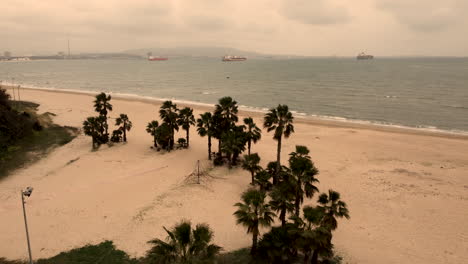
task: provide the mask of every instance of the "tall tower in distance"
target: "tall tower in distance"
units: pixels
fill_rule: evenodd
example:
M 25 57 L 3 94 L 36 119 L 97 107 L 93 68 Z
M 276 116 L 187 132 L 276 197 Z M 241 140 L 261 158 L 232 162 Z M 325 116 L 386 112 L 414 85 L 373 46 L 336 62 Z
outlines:
M 68 45 L 68 60 L 70 57 L 70 43 L 69 34 L 67 39 Z

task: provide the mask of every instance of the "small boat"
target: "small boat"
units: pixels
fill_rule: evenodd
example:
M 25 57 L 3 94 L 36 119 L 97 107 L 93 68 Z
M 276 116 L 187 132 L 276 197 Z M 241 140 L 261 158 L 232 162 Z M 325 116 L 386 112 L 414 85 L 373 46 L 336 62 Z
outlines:
M 234 56 L 226 55 L 228 56 L 224 56 L 222 59 L 222 61 L 244 61 L 248 59 L 245 57 L 238 56 Z
M 358 53 L 357 59 L 360 60 L 369 60 L 375 58 L 373 57 L 375 56 L 366 54 L 363 52 L 359 54 Z
M 160 57 L 148 56 L 148 61 L 165 61 L 169 59 L 166 57 Z

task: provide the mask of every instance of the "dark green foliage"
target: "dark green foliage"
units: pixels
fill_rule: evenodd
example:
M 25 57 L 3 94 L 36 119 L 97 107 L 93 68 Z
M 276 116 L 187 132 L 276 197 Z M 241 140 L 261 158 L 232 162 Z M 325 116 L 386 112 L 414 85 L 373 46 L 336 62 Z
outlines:
M 0 85 L 0 106 L 9 106 L 10 104 L 10 96 L 6 91 L 6 89 L 3 89 Z
M 213 161 L 213 164 L 216 166 L 220 166 L 224 165 L 224 161 L 225 162 L 223 157 L 221 156 L 223 155 L 219 152 L 217 153 L 216 154 L 216 155 Z
M 193 230 L 191 223 L 188 221 L 183 221 L 170 230 L 164 228 L 168 235 L 166 239 L 167 242 L 159 239 L 155 239 L 148 242 L 154 246 L 147 252 L 147 260 L 151 263 L 165 264 L 174 263 L 194 264 L 203 263 L 215 263 L 215 258 L 221 249 L 222 248 L 214 244 L 210 244 L 214 234 L 207 224 L 198 224 Z
M 88 117 L 83 123 L 83 130 L 85 134 L 92 137 L 92 143 L 93 149 L 99 148 L 98 147 L 102 144 L 104 144 L 108 142 L 107 126 L 107 122 L 105 117 L 103 116 L 98 116 L 96 117 Z
M 289 226 L 283 227 L 273 227 L 270 232 L 264 234 L 262 238 L 259 242 L 258 254 L 258 258 L 269 261 L 267 263 L 278 264 L 283 264 L 294 263 L 298 260 L 295 237 L 295 236 L 290 234 L 293 228 Z
M 273 221 L 273 217 L 276 215 L 271 211 L 270 207 L 265 200 L 266 196 L 264 192 L 254 189 L 250 189 L 243 193 L 241 198 L 242 202 L 234 204 L 239 208 L 234 214 L 237 220 L 237 224 L 240 224 L 247 228 L 247 234 L 251 233 L 253 237 L 251 252 L 252 255 L 255 254 L 257 247 L 257 242 L 259 234 L 260 234 L 259 227 L 266 227 L 270 226 Z
M 244 123 L 246 127 L 246 138 L 248 146 L 248 155 L 252 154 L 251 153 L 251 144 L 252 142 L 255 143 L 261 139 L 261 132 L 260 128 L 258 128 L 251 117 L 247 117 L 249 118 L 244 118 Z
M 160 108 L 159 112 L 160 116 L 160 117 L 169 129 L 170 132 L 169 149 L 173 149 L 175 140 L 174 138 L 175 132 L 179 130 L 178 120 L 179 118 L 179 113 L 178 115 L 179 110 L 177 107 L 177 105 L 172 103 L 172 101 L 165 101 Z
M 29 263 L 25 261 L 15 260 L 7 260 L 6 258 L 0 257 L 0 264 L 27 264 Z
M 123 141 L 125 142 L 127 141 L 126 132 L 131 130 L 132 126 L 132 122 L 131 122 L 126 114 L 120 114 L 120 115 L 116 120 L 116 126 L 120 126 L 118 129 L 123 132 Z
M 155 149 L 157 146 L 157 136 L 156 138 L 157 133 L 157 129 L 159 126 L 159 122 L 155 120 L 154 120 L 149 123 L 148 124 L 146 130 L 149 134 L 153 136 L 153 141 Z
M 122 141 L 122 134 L 123 134 L 122 130 L 118 129 L 116 130 L 114 130 L 112 134 L 111 141 L 112 142 L 117 143 Z
M 197 130 L 200 136 L 204 137 L 205 136 L 209 137 L 208 138 L 208 159 L 211 160 L 211 146 L 212 146 L 211 142 L 211 138 L 214 136 L 215 132 L 212 115 L 209 111 L 205 113 L 200 115 L 200 118 L 197 119 Z
M 274 131 L 274 135 L 273 138 L 278 141 L 277 150 L 277 164 L 276 173 L 273 178 L 273 184 L 277 183 L 278 179 L 277 179 L 281 164 L 280 162 L 281 152 L 281 147 L 282 137 L 288 138 L 294 131 L 293 120 L 294 119 L 291 112 L 289 110 L 287 105 L 278 105 L 278 107 L 270 109 L 268 113 L 264 116 L 264 126 L 268 132 Z
M 35 112 L 38 106 L 39 105 L 25 102 L 16 102 L 16 109 L 12 109 L 9 94 L 7 94 L 5 89 L 0 88 L 0 156 L 7 151 L 8 147 L 12 146 L 19 140 L 32 134 L 34 130 L 38 131 L 37 119 L 30 116 L 32 115 L 24 111 Z
M 112 111 L 112 105 L 110 104 L 111 96 L 112 95 L 107 95 L 104 93 L 100 93 L 94 98 L 96 98 L 94 102 L 95 111 L 100 114 L 99 115 L 99 121 L 101 126 L 99 138 L 99 144 L 103 144 L 108 142 L 109 140 L 108 126 L 107 119 L 107 115 L 109 111 Z
M 350 218 L 346 203 L 340 200 L 340 195 L 337 191 L 329 190 L 328 195 L 326 193 L 322 193 L 318 198 L 319 208 L 323 210 L 324 216 L 322 220 L 321 225 L 331 230 L 335 230 L 338 226 L 336 218 L 344 218 L 348 219 Z
M 255 173 L 261 170 L 263 170 L 262 169 L 259 164 L 260 162 L 260 158 L 258 154 L 256 153 L 248 155 L 244 155 L 243 163 L 242 164 L 242 168 L 250 172 L 251 174 L 251 184 L 253 185 L 255 184 L 255 180 L 254 177 Z
M 238 109 L 237 102 L 230 97 L 223 97 L 219 99 L 219 103 L 215 106 L 215 113 L 214 115 L 219 117 L 220 118 L 219 123 L 219 129 L 222 131 L 227 131 L 231 129 L 235 124 L 238 120 L 238 115 L 237 117 Z
M 295 188 L 294 184 L 290 178 L 284 177 L 278 184 L 274 186 L 269 194 L 271 199 L 270 204 L 272 209 L 279 212 L 279 218 L 281 222 L 283 227 L 286 225 L 287 218 L 287 214 L 294 211 Z
M 171 145 L 173 141 L 173 135 L 172 131 L 170 127 L 167 123 L 163 123 L 163 124 L 157 127 L 155 133 L 155 137 L 159 146 L 163 149 L 170 151 L 172 149 Z
M 309 155 L 309 151 L 307 147 L 298 145 L 295 152 L 290 153 L 289 165 L 291 174 L 294 179 L 295 185 L 295 212 L 296 216 L 299 216 L 300 205 L 303 204 L 304 196 L 308 198 L 312 198 L 315 193 L 318 192 L 318 188 L 314 184 L 319 182 L 315 177 L 318 173 L 318 169 L 316 169 Z
M 68 143 L 77 135 L 78 131 L 76 128 L 68 127 L 63 127 L 53 124 L 50 117 L 51 113 L 45 113 L 38 116 L 36 114 L 38 104 L 27 102 L 15 102 L 15 110 L 9 106 L 9 102 L 2 101 L 4 105 L 0 105 L 0 179 L 5 176 L 11 171 L 15 169 L 20 168 L 27 163 L 36 161 L 47 153 L 54 147 L 63 145 Z M 48 125 L 42 128 L 38 120 Z M 0 88 L 0 95 L 2 93 Z
M 261 191 L 270 191 L 273 186 L 270 180 L 272 178 L 272 174 L 268 173 L 267 171 L 262 169 L 257 172 L 254 177 L 254 182 L 259 186 Z
M 189 136 L 189 132 L 190 126 L 195 125 L 195 119 L 193 113 L 193 109 L 189 108 L 190 107 L 186 107 L 182 109 L 181 109 L 179 113 L 179 117 L 177 121 L 178 125 L 182 127 L 182 129 L 186 131 L 186 139 L 187 147 L 189 147 L 190 140 Z
M 243 248 L 238 250 L 237 250 L 220 254 L 217 259 L 217 263 L 220 264 L 247 264 L 251 263 L 264 264 L 268 264 L 266 263 L 256 261 L 254 262 L 250 254 L 250 249 L 248 248 Z
M 178 144 L 177 148 L 186 148 L 188 147 L 186 139 L 182 138 L 179 138 L 177 142 Z
M 221 138 L 221 149 L 223 153 L 225 153 L 229 162 L 229 166 L 231 167 L 236 164 L 239 156 L 244 150 L 245 152 L 246 139 L 244 130 L 244 126 L 235 126 L 230 130 L 224 133 Z
M 116 249 L 112 241 L 105 241 L 97 245 L 89 245 L 58 254 L 58 255 L 48 259 L 40 259 L 35 262 L 38 264 L 93 264 L 97 263 L 104 264 L 129 264 L 138 263 L 138 260 L 132 259 L 123 251 Z

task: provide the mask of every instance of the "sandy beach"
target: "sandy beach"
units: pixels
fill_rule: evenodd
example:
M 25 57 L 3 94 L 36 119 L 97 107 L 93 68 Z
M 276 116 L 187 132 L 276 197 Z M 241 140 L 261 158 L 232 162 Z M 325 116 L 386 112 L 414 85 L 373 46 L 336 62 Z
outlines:
M 207 159 L 207 139 L 197 136 L 195 127 L 191 129 L 190 148 L 166 153 L 151 150 L 152 138 L 144 129 L 150 120 L 158 120 L 159 102 L 147 100 L 112 98 L 114 110 L 110 115 L 114 118 L 125 112 L 133 123 L 127 143 L 101 147 L 98 151 L 91 151 L 91 138 L 81 134 L 70 143 L 51 152 L 48 156 L 29 166 L 17 170 L 10 176 L 0 181 L 0 257 L 15 259 L 27 257 L 27 252 L 20 193 L 21 187 L 34 186 L 34 192 L 27 203 L 33 258 L 47 257 L 89 243 L 97 243 L 106 239 L 115 241 L 116 246 L 134 256 L 142 256 L 148 248 L 147 240 L 166 237 L 162 226 L 170 227 L 182 219 L 189 219 L 194 223 L 207 222 L 215 232 L 214 242 L 228 251 L 250 246 L 251 239 L 243 227 L 235 225 L 234 205 L 251 180 L 249 173 L 240 169 L 214 168 L 199 186 L 189 175 L 195 170 L 198 159 L 203 169 L 211 166 Z M 347 221 L 340 221 L 334 239 L 336 250 L 344 259 L 344 263 L 464 263 L 468 257 L 468 136 L 328 121 L 297 119 L 294 134 L 283 142 L 282 160 L 286 161 L 290 152 L 299 144 L 309 146 L 312 158 L 319 170 L 320 190 L 324 192 L 331 188 L 341 193 L 342 199 L 348 203 L 351 219 Z M 54 121 L 61 125 L 80 127 L 86 117 L 95 115 L 92 95 L 66 92 L 22 89 L 20 99 L 40 103 L 39 111 L 55 113 Z M 262 140 L 251 149 L 261 155 L 263 167 L 276 156 L 276 144 L 271 135 L 263 131 Z M 262 124 L 262 114 L 241 111 L 240 116 L 252 115 L 258 125 Z M 196 116 L 209 109 L 205 106 L 193 106 Z M 185 131 L 179 131 L 177 138 L 185 135 Z M 304 204 L 314 204 L 316 197 Z

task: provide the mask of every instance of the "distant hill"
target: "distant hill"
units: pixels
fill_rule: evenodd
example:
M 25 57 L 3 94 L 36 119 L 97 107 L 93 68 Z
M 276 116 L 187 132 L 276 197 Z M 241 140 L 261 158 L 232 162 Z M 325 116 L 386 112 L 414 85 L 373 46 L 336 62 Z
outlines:
M 177 47 L 173 48 L 156 48 L 134 49 L 122 51 L 122 53 L 128 54 L 132 54 L 146 57 L 148 52 L 152 52 L 153 56 L 185 57 L 214 57 L 219 58 L 225 55 L 230 55 L 245 56 L 249 58 L 274 58 L 299 57 L 297 56 L 274 55 L 268 54 L 263 54 L 255 52 L 241 50 L 233 48 L 221 47 Z

